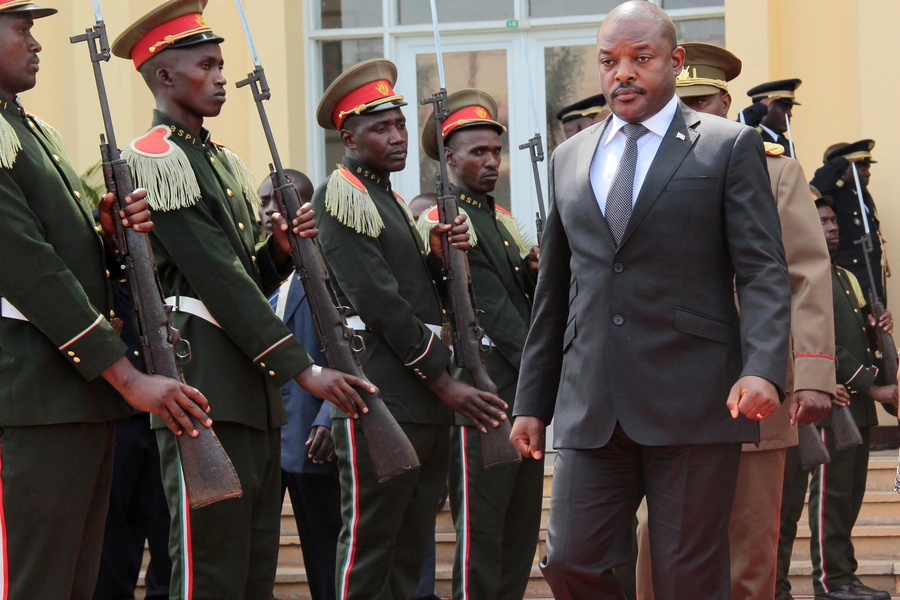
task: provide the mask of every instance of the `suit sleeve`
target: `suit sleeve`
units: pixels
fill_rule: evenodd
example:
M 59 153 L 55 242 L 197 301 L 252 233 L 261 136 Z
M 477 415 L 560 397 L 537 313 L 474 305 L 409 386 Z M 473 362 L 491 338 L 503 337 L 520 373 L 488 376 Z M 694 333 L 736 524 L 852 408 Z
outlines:
M 794 357 L 794 390 L 815 390 L 835 395 L 835 371 L 834 352 L 835 342 L 830 260 L 815 205 L 811 200 L 805 177 L 799 163 L 792 158 L 775 159 L 784 164 L 778 181 L 776 195 L 783 233 L 784 248 L 791 288 L 791 332 Z
M 173 211 L 154 213 L 154 233 L 197 295 L 225 332 L 272 383 L 279 387 L 313 364 L 313 360 L 276 314 L 256 283 L 247 273 L 224 232 L 202 201 L 191 207 Z
M 521 363 L 522 353 L 528 331 L 528 323 L 522 317 L 511 301 L 509 295 L 498 274 L 477 245 L 468 254 L 473 287 L 478 309 L 483 312 L 479 317 L 479 322 L 498 351 L 514 366 L 518 369 Z
M 355 231 L 342 223 L 327 211 L 324 206 L 325 186 L 321 186 L 314 196 L 319 231 L 318 240 L 332 274 L 352 306 L 369 329 L 381 337 L 410 370 L 416 373 L 426 385 L 433 383 L 445 372 L 450 362 L 451 354 L 449 348 L 418 318 L 409 302 L 400 294 L 398 282 L 384 256 L 378 240 Z M 411 229 L 411 244 L 418 238 L 418 234 Z M 418 264 L 408 268 L 419 268 Z
M 0 295 L 15 307 L 57 347 L 86 380 L 93 380 L 126 353 L 127 348 L 100 311 L 92 305 L 80 283 L 44 236 L 43 227 L 29 206 L 13 172 L 8 169 L 0 169 L 0 251 L 3 258 L 0 262 Z M 100 239 L 86 240 L 87 245 L 96 244 L 95 252 L 102 252 Z
M 746 125 L 754 128 L 758 126 L 763 118 L 767 115 L 768 111 L 768 106 L 767 106 L 761 102 L 754 102 L 743 111 L 744 123 Z
M 542 241 L 539 273 L 532 316 L 532 321 L 525 345 L 513 412 L 514 416 L 530 416 L 537 417 L 546 424 L 550 423 L 554 414 L 561 373 L 564 350 L 562 342 L 567 325 L 568 309 L 568 296 L 571 276 L 570 267 L 571 251 L 555 195 L 556 160 L 558 153 L 551 157 L 549 171 L 549 211 Z
M 753 375 L 764 378 L 774 384 L 783 398 L 786 373 L 786 358 L 789 354 L 791 291 L 788 275 L 776 202 L 773 197 L 765 164 L 763 146 L 758 132 L 745 127 L 738 135 L 728 161 L 724 193 L 724 214 L 727 242 L 735 273 L 735 280 L 741 313 L 740 323 L 744 369 L 741 376 Z

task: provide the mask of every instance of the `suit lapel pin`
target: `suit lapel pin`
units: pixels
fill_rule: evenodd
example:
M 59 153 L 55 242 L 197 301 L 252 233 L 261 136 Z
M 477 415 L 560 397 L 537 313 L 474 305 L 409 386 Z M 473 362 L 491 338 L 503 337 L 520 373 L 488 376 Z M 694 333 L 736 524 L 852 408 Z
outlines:
M 686 139 L 684 134 L 680 132 L 677 132 L 676 134 L 676 138 L 683 141 Z

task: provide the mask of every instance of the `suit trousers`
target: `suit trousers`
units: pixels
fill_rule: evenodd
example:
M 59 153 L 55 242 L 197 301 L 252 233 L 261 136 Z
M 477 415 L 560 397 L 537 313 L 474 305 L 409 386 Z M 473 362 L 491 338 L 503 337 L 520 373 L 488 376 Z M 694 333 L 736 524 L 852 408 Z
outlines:
M 852 532 L 861 508 L 866 487 L 869 452 L 870 427 L 858 427 L 864 442 L 857 446 L 839 451 L 835 450 L 831 427 L 825 427 L 818 429 L 831 456 L 831 462 L 813 469 L 809 489 L 809 500 L 810 550 L 813 568 L 812 578 L 815 594 L 826 593 L 856 580 L 857 562 L 851 537 Z
M 280 429 L 263 431 L 233 422 L 217 421 L 214 426 L 217 437 L 233 463 L 238 475 L 243 493 L 241 497 L 228 499 L 197 509 L 191 509 L 184 487 L 176 437 L 169 429 L 156 429 L 160 453 L 162 477 L 171 516 L 169 551 L 173 566 L 169 600 L 271 600 L 275 579 L 279 549 L 281 508 Z
M 299 537 L 311 600 L 335 600 L 335 568 L 337 541 L 342 524 L 341 515 L 341 493 L 339 480 L 333 476 L 317 474 L 293 473 L 282 470 L 282 498 L 286 489 L 289 494 Z
M 806 499 L 810 472 L 801 466 L 799 447 L 794 445 L 786 450 L 781 506 L 780 531 L 778 545 L 778 559 L 775 596 L 775 600 L 788 600 L 792 597 L 790 594 L 791 586 L 788 576 L 790 568 L 793 547 L 797 531 L 797 527 Z
M 540 528 L 543 484 L 543 460 L 524 459 L 521 463 L 505 464 L 487 469 L 483 468 L 481 433 L 473 427 L 455 426 L 451 432 L 450 485 L 450 501 L 457 538 L 452 584 L 454 600 L 521 600 L 526 590 L 535 556 Z
M 379 483 L 376 478 L 367 443 L 361 427 L 355 419 L 335 419 L 332 431 L 340 474 L 343 524 L 338 541 L 336 582 L 337 596 L 340 600 L 407 600 L 413 597 L 419 583 L 428 546 L 433 537 L 437 506 L 446 482 L 449 457 L 449 425 L 399 423 L 417 452 L 421 467 Z
M 737 480 L 741 451 L 740 443 L 672 446 L 643 446 L 631 440 L 617 423 L 610 441 L 602 448 L 586 450 L 560 448 L 555 461 L 550 513 L 548 522 L 547 555 L 542 561 L 541 568 L 557 600 L 622 600 L 626 596 L 612 569 L 628 563 L 630 557 L 633 519 L 643 496 L 647 496 L 654 590 L 657 600 L 684 600 L 702 591 L 705 597 L 727 598 L 730 593 L 728 526 Z
M 102 553 L 94 600 L 134 600 L 146 542 L 150 556 L 145 578 L 145 600 L 163 600 L 168 598 L 171 563 L 168 553 L 170 518 L 161 479 L 159 455 L 155 434 L 150 427 L 150 416 L 146 413 L 139 413 L 115 424 L 115 449 L 112 486 L 105 528 Z
M 90 600 L 93 594 L 99 565 L 112 475 L 114 444 L 114 426 L 112 422 L 7 427 L 0 429 L 0 548 L 0 597 L 10 600 Z

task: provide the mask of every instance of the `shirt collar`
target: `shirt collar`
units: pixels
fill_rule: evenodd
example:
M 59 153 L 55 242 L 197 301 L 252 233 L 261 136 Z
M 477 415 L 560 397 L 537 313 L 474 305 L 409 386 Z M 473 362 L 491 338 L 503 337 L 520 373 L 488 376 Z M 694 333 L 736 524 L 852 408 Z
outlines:
M 657 113 L 651 117 L 641 122 L 649 131 L 660 137 L 664 137 L 674 118 L 678 103 L 678 97 L 674 93 L 669 102 Z M 607 134 L 604 137 L 603 144 L 608 145 L 616 135 L 627 122 L 613 114 L 610 123 Z
M 773 140 L 777 140 L 779 136 L 778 134 L 771 129 L 760 123 L 759 127 L 769 134 L 773 139 Z

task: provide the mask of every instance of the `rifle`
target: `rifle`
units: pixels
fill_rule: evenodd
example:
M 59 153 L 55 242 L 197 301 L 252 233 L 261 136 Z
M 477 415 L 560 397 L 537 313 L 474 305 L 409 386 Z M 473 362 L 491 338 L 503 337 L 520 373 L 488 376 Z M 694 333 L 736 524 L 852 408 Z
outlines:
M 475 388 L 496 395 L 498 390 L 485 369 L 481 341 L 485 335 L 477 320 L 475 303 L 467 254 L 453 247 L 449 240 L 449 234 L 443 234 L 442 239 L 442 268 L 443 280 L 447 283 L 451 306 L 448 315 L 451 327 L 455 361 L 458 367 L 466 369 L 471 377 Z M 439 218 L 442 224 L 454 224 L 459 212 L 456 198 L 449 189 L 446 161 L 444 155 L 443 122 L 449 115 L 435 1 L 431 0 L 431 4 L 440 86 L 440 91 L 419 102 L 423 105 L 432 104 L 436 128 L 437 150 L 440 161 L 440 170 L 436 183 Z M 485 468 L 521 461 L 521 456 L 509 441 L 511 426 L 508 420 L 500 420 L 500 426 L 496 428 L 489 427 L 487 433 L 482 434 L 482 457 Z
M 332 368 L 368 381 L 360 365 L 358 354 L 366 351 L 364 342 L 347 323 L 345 317 L 346 307 L 338 307 L 325 263 L 314 240 L 293 234 L 289 235 L 293 264 L 303 284 L 318 338 L 328 365 Z M 362 389 L 357 390 L 369 409 L 367 413 L 360 413 L 360 421 L 369 449 L 377 480 L 381 482 L 421 466 L 414 448 L 384 402 L 377 388 L 374 394 Z M 241 0 L 235 0 L 255 66 L 254 71 L 235 85 L 238 89 L 250 84 L 273 161 L 270 167 L 274 193 L 279 211 L 291 221 L 301 207 L 301 198 L 284 171 L 264 105 L 271 96 L 264 70 L 260 62 Z
M 544 154 L 537 114 L 526 45 L 524 36 L 521 41 L 526 70 L 527 84 L 529 91 L 533 124 L 535 132 L 534 136 L 525 143 L 518 146 L 520 150 L 529 148 L 538 203 L 538 210 L 535 221 L 538 247 L 541 243 L 546 215 L 538 163 L 544 161 Z
M 106 134 L 101 136 L 101 153 L 107 190 L 116 196 L 112 208 L 115 224 L 116 254 L 126 274 L 132 303 L 132 317 L 146 373 L 160 375 L 184 382 L 180 364 L 190 359 L 190 345 L 171 324 L 169 310 L 164 301 L 148 235 L 123 226 L 118 213 L 126 198 L 135 188 L 129 167 L 119 154 L 100 62 L 109 60 L 111 55 L 99 0 L 94 0 L 96 24 L 82 35 L 69 37 L 71 43 L 87 42 L 90 53 Z M 200 432 L 197 439 L 185 434 L 176 437 L 186 491 L 191 508 L 195 509 L 229 498 L 241 497 L 242 489 L 235 468 L 212 429 L 201 425 L 191 416 L 192 425 Z

